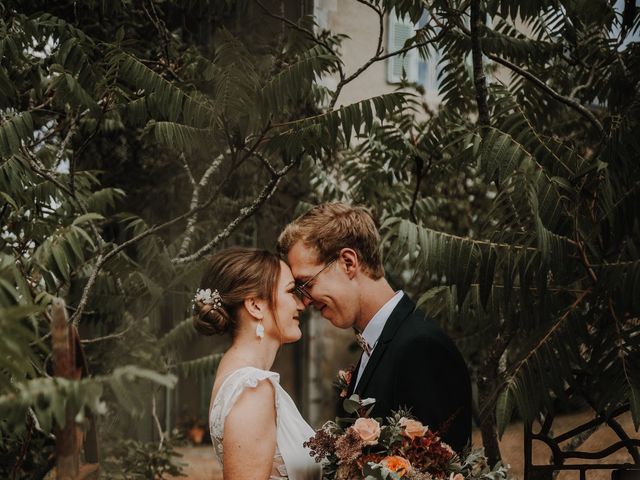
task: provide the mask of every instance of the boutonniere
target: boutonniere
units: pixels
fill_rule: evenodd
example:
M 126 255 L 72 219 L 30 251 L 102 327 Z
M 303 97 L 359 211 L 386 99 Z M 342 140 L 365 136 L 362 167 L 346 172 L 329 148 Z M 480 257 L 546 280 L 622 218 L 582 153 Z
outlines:
M 342 398 L 346 398 L 348 390 L 354 375 L 355 368 L 354 364 L 345 370 L 339 370 L 337 376 L 336 380 L 334 383 L 335 387 L 339 390 L 339 396 Z

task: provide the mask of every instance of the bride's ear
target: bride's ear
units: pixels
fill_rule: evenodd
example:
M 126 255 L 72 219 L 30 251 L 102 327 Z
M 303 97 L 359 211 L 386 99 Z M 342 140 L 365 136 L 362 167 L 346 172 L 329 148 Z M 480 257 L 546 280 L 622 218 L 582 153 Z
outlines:
M 261 320 L 264 318 L 266 307 L 266 302 L 254 297 L 250 297 L 245 299 L 243 303 L 245 308 L 249 313 L 250 315 L 259 320 Z

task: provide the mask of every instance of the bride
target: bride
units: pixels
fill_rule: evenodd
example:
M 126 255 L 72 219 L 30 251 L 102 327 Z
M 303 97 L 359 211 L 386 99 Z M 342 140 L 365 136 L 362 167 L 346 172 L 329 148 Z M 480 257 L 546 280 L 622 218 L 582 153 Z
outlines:
M 208 335 L 231 333 L 232 344 L 220 361 L 212 391 L 209 419 L 210 431 L 216 455 L 223 466 L 224 480 L 261 479 L 309 480 L 321 478 L 321 470 L 302 444 L 315 433 L 302 417 L 291 398 L 279 384 L 279 374 L 270 371 L 279 347 L 283 344 L 298 341 L 302 336 L 298 320 L 304 306 L 295 293 L 295 283 L 289 267 L 274 254 L 264 250 L 240 248 L 231 248 L 215 254 L 206 268 L 195 298 L 195 327 L 201 334 Z

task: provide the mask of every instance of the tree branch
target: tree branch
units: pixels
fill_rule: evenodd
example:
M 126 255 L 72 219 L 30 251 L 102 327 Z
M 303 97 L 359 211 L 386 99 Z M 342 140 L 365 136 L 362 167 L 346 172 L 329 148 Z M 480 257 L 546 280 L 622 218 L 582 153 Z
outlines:
M 159 452 L 162 449 L 164 441 L 164 433 L 157 414 L 156 404 L 155 391 L 152 395 L 152 417 L 157 428 L 160 439 L 158 448 Z
M 241 210 L 239 215 L 227 225 L 227 227 L 219 233 L 208 243 L 189 256 L 173 258 L 172 262 L 176 265 L 179 265 L 195 261 L 212 251 L 221 241 L 225 239 L 245 220 L 254 214 L 260 207 L 264 203 L 274 194 L 280 181 L 293 166 L 298 162 L 300 158 L 296 158 L 272 176 L 270 180 L 251 204 Z
M 365 71 L 374 63 L 385 60 L 392 57 L 406 53 L 411 50 L 424 47 L 434 43 L 443 38 L 448 31 L 449 27 L 443 29 L 430 39 L 423 42 L 417 43 L 397 50 L 386 54 L 377 54 L 372 57 L 359 68 L 350 76 L 342 79 L 338 84 L 330 102 L 330 108 L 334 107 L 337 101 L 339 95 L 344 86 L 352 81 Z M 379 37 L 382 38 L 382 32 Z
M 189 169 L 190 178 L 194 185 L 190 207 L 191 211 L 197 207 L 199 200 L 199 196 L 201 189 L 205 187 L 208 182 L 210 176 L 217 171 L 222 163 L 224 156 L 221 154 L 214 159 L 202 176 L 197 185 Z M 191 243 L 198 216 L 196 212 L 188 219 L 183 240 L 178 253 L 178 257 L 186 255 Z M 188 166 L 185 159 L 185 164 L 188 170 Z
M 301 27 L 286 17 L 274 14 L 259 0 L 255 0 L 258 5 L 264 12 L 268 16 L 277 20 L 281 21 L 291 28 L 302 33 L 313 42 L 322 47 L 332 54 L 337 56 L 335 52 L 328 43 L 319 39 L 311 30 Z M 341 64 L 338 62 L 338 69 L 341 78 L 344 78 L 344 73 Z
M 546 83 L 530 72 L 509 61 L 494 54 L 483 50 L 482 53 L 495 62 L 504 66 L 515 72 L 523 77 L 558 101 L 566 105 L 586 118 L 596 127 L 601 135 L 603 132 L 603 127 L 601 123 L 592 112 L 575 100 L 569 97 L 562 95 L 551 88 Z M 462 32 L 473 39 L 472 32 L 462 24 L 458 22 L 458 26 Z M 472 4 L 480 2 L 478 0 L 473 0 Z
M 277 189 L 279 182 L 300 159 L 296 158 L 276 173 L 254 201 L 248 206 L 242 209 L 239 215 L 227 225 L 225 229 L 216 236 L 213 240 L 193 254 L 185 257 L 177 257 L 171 260 L 174 265 L 185 264 L 200 258 L 217 246 L 222 240 L 227 238 L 239 225 L 244 220 L 255 213 L 263 203 L 267 201 Z M 114 248 L 104 255 L 101 253 L 98 257 L 96 263 L 88 281 L 83 290 L 81 300 L 71 320 L 76 325 L 85 307 L 91 290 L 100 271 L 105 263 L 129 246 L 158 231 L 190 217 L 208 207 L 215 197 L 213 194 L 207 201 L 164 223 L 151 227 Z
M 77 327 L 80 318 L 87 303 L 88 302 L 89 294 L 95 283 L 98 274 L 100 269 L 104 263 L 105 256 L 101 252 L 97 258 L 96 264 L 83 290 L 81 298 L 76 310 L 70 319 L 69 322 Z
M 277 175 L 277 172 L 273 166 L 265 156 L 256 151 L 252 152 L 248 149 L 245 146 L 245 151 L 258 158 L 263 164 L 267 169 L 271 175 Z
M 585 107 L 575 100 L 566 96 L 562 95 L 551 88 L 547 84 L 530 72 L 516 65 L 509 61 L 491 53 L 484 52 L 487 57 L 496 62 L 508 68 L 517 73 L 548 94 L 556 100 L 566 105 L 590 121 L 601 135 L 604 129 L 601 123 L 590 110 Z
M 480 6 L 480 0 L 472 0 L 470 4 L 471 47 L 474 81 L 476 93 L 476 99 L 478 107 L 478 121 L 481 127 L 485 127 L 490 125 L 489 110 L 487 100 L 487 91 L 486 78 L 483 67 L 482 54 L 481 31 L 484 25 L 481 15 Z
M 381 55 L 383 52 L 382 41 L 383 43 L 384 23 L 384 13 L 379 7 L 372 3 L 366 0 L 356 0 L 360 3 L 370 8 L 378 15 L 379 31 L 378 41 L 376 49 L 376 55 Z
M 91 339 L 82 339 L 81 342 L 84 346 L 84 344 L 89 344 L 101 342 L 107 340 L 115 339 L 120 338 L 130 330 L 131 326 L 130 324 L 126 329 L 120 332 L 99 337 Z
M 183 151 L 180 155 L 180 159 L 182 162 L 188 177 L 190 184 L 194 187 L 196 186 L 196 182 L 190 167 L 186 159 L 184 152 Z

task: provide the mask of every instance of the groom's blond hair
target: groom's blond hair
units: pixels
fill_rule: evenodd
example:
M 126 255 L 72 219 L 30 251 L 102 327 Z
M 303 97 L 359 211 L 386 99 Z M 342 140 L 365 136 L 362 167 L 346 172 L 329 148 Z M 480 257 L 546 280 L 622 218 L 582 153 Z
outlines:
M 376 223 L 370 210 L 362 206 L 353 206 L 340 202 L 333 202 L 318 205 L 288 224 L 278 238 L 278 250 L 282 256 L 286 256 L 290 250 L 298 241 L 302 241 L 305 247 L 314 249 L 318 256 L 318 260 L 325 263 L 336 258 L 341 249 L 347 247 L 352 249 L 356 252 L 361 263 L 363 271 L 373 279 L 378 279 L 384 276 L 384 271 L 380 246 L 380 236 L 377 229 Z

